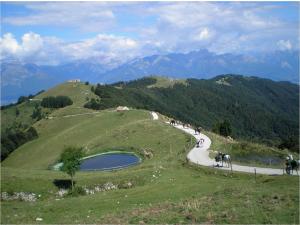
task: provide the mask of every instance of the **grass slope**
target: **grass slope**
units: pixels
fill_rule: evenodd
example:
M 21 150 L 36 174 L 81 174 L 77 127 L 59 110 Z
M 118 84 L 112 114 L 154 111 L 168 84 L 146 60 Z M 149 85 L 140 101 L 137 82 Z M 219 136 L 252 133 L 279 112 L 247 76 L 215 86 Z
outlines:
M 35 121 L 31 116 L 34 110 L 35 106 L 40 104 L 40 102 L 44 97 L 51 96 L 57 96 L 61 95 L 70 96 L 74 104 L 69 107 L 64 108 L 56 110 L 52 110 L 44 108 L 42 108 L 42 112 L 46 114 L 52 113 L 52 116 L 59 116 L 68 115 L 74 113 L 82 113 L 91 112 L 91 110 L 81 107 L 91 98 L 98 98 L 91 90 L 91 85 L 86 85 L 83 83 L 63 83 L 38 95 L 34 97 L 35 101 L 27 101 L 17 105 L 1 110 L 1 130 L 3 131 L 7 128 L 13 126 L 14 124 L 18 124 L 22 123 L 24 125 L 31 126 Z M 19 115 L 16 115 L 16 110 L 19 110 Z
M 81 146 L 85 148 L 85 153 L 88 155 L 102 152 L 107 148 L 121 148 L 119 147 L 138 149 L 144 148 L 149 149 L 154 152 L 155 157 L 159 160 L 164 160 L 165 156 L 160 149 L 170 149 L 169 142 L 164 141 L 174 135 L 181 133 L 175 131 L 168 134 L 169 128 L 165 124 L 152 121 L 150 114 L 146 111 L 138 111 L 118 112 L 106 110 L 96 114 L 71 117 L 58 117 L 51 120 L 43 120 L 36 123 L 35 126 L 39 134 L 39 138 L 33 141 L 27 143 L 13 152 L 8 159 L 4 161 L 3 166 L 11 166 L 19 168 L 46 169 L 58 160 L 61 153 L 65 146 Z M 185 140 L 179 138 L 175 143 L 185 143 Z M 190 141 L 189 137 L 186 141 Z M 145 137 L 145 130 L 147 135 Z

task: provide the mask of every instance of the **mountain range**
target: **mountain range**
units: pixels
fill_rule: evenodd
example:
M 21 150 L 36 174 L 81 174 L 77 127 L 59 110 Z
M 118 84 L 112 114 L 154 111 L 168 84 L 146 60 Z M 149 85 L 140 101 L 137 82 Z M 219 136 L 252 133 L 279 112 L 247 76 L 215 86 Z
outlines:
M 96 83 L 111 83 L 119 81 L 126 81 L 136 79 L 150 75 L 162 75 L 177 78 L 190 78 L 207 79 L 222 74 L 233 74 L 254 75 L 258 77 L 263 77 L 278 81 L 289 81 L 297 84 L 299 80 L 299 51 L 276 51 L 271 53 L 246 55 L 228 54 L 215 54 L 204 49 L 187 53 L 174 53 L 163 55 L 156 55 L 135 59 L 112 69 L 105 66 L 94 59 L 88 60 L 71 62 L 67 64 L 54 66 L 48 65 L 24 64 L 17 61 L 1 61 L 1 105 L 16 101 L 19 96 L 31 94 L 50 87 L 70 79 L 79 79 Z

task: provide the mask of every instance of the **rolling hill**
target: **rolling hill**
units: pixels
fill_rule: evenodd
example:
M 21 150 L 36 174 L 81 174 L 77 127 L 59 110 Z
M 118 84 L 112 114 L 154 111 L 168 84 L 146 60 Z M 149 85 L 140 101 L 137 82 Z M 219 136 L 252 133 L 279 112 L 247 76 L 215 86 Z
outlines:
M 47 116 L 39 120 L 25 121 L 36 129 L 39 136 L 16 149 L 10 156 L 1 163 L 1 197 L 4 192 L 11 194 L 20 193 L 33 193 L 39 196 L 36 201 L 1 200 L 2 223 L 22 224 L 27 223 L 44 223 L 48 224 L 69 223 L 179 223 L 184 224 L 193 223 L 299 223 L 299 176 L 280 176 L 274 177 L 259 175 L 254 179 L 253 175 L 227 172 L 193 165 L 186 162 L 186 155 L 196 142 L 190 136 L 166 124 L 164 115 L 159 115 L 159 120 L 152 120 L 150 112 L 144 109 L 133 109 L 119 113 L 111 108 L 103 110 L 93 110 L 82 106 L 92 98 L 99 98 L 91 90 L 92 86 L 81 83 L 64 83 L 36 96 L 36 100 L 48 96 L 67 95 L 73 100 L 73 104 L 64 108 L 49 110 Z M 66 146 L 79 146 L 84 148 L 85 156 L 116 149 L 126 151 L 133 151 L 143 159 L 141 164 L 123 170 L 111 171 L 77 172 L 75 178 L 77 187 L 92 188 L 109 183 L 117 185 L 117 189 L 98 192 L 90 195 L 67 196 L 61 197 L 57 194 L 61 188 L 60 183 L 68 182 L 68 176 L 62 172 L 50 170 L 51 166 L 58 161 L 60 154 Z M 160 89 L 165 90 L 189 87 L 191 80 L 172 80 L 157 78 L 136 81 L 129 83 L 109 86 L 110 90 L 123 90 L 119 96 L 123 103 L 138 102 L 139 97 L 132 99 L 128 89 L 135 90 L 134 93 L 143 92 L 145 88 L 152 90 Z M 31 117 L 32 102 L 28 101 L 2 110 L 10 120 L 1 120 L 1 124 L 6 122 L 8 126 L 16 118 L 21 122 Z M 232 149 L 226 139 L 215 134 L 205 131 L 214 142 L 213 151 L 225 145 L 232 154 L 242 151 L 236 143 Z M 249 145 L 253 154 L 265 148 L 262 146 Z M 264 154 L 278 154 L 278 150 L 266 148 Z M 153 153 L 153 158 L 147 158 L 143 153 L 145 149 Z M 16 117 L 15 109 L 20 107 L 20 115 Z M 100 102 L 107 103 L 106 99 L 100 96 Z M 131 182 L 131 188 L 124 185 Z M 228 80 L 227 82 L 233 85 L 233 81 Z
M 271 80 L 254 77 L 248 77 L 236 75 L 222 75 L 211 79 L 205 80 L 192 79 L 182 80 L 169 79 L 169 86 L 165 78 L 150 77 L 128 82 L 121 82 L 110 85 L 97 85 L 95 92 L 101 99 L 100 103 L 95 105 L 99 108 L 103 109 L 123 105 L 157 111 L 163 114 L 180 120 L 189 123 L 209 129 L 213 129 L 216 124 L 221 121 L 228 120 L 232 127 L 232 134 L 234 138 L 240 138 L 255 142 L 263 142 L 272 145 L 278 145 L 285 140 L 291 139 L 295 142 L 293 147 L 294 151 L 298 151 L 299 119 L 299 86 L 288 82 L 275 82 Z

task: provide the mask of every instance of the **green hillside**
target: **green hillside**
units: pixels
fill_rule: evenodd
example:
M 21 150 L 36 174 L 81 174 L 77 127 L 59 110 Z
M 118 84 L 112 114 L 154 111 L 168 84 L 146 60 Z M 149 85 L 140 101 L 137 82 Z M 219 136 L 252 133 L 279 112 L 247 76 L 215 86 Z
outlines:
M 111 85 L 98 85 L 95 90 L 95 94 L 101 97 L 101 102 L 97 105 L 101 110 L 119 105 L 124 105 L 157 111 L 169 116 L 186 122 L 204 127 L 211 130 L 217 123 L 225 120 L 229 121 L 232 127 L 232 136 L 235 138 L 244 139 L 249 141 L 266 143 L 270 145 L 277 146 L 289 139 L 292 143 L 290 148 L 298 152 L 299 142 L 298 138 L 299 134 L 298 123 L 299 125 L 299 86 L 288 82 L 275 82 L 270 80 L 252 77 L 246 77 L 234 75 L 224 75 L 208 80 L 187 79 L 186 81 L 178 82 L 174 84 L 170 80 L 170 86 L 166 85 L 166 78 L 161 85 L 161 80 L 156 77 L 151 77 L 125 83 L 121 82 Z
M 38 121 L 34 120 L 27 121 L 39 132 L 37 138 L 22 145 L 9 155 L 1 164 L 1 192 L 13 193 L 18 192 L 31 192 L 41 196 L 34 202 L 14 200 L 1 200 L 1 224 L 33 224 L 37 223 L 54 224 L 103 223 L 107 224 L 178 223 L 188 224 L 193 223 L 204 223 L 259 224 L 268 223 L 299 224 L 299 176 L 270 176 L 258 175 L 255 180 L 253 174 L 233 173 L 187 164 L 186 155 L 196 142 L 192 137 L 165 123 L 163 114 L 158 120 L 153 121 L 150 112 L 144 109 L 133 109 L 119 113 L 112 108 L 97 110 L 82 108 L 89 98 L 99 98 L 90 91 L 91 86 L 80 83 L 75 85 L 68 83 L 56 87 L 35 97 L 37 99 L 49 96 L 65 95 L 73 99 L 73 104 L 63 108 L 49 110 L 47 116 Z M 119 189 L 97 192 L 92 195 L 84 195 L 59 197 L 57 193 L 61 187 L 59 183 L 67 182 L 69 178 L 65 173 L 49 169 L 58 161 L 61 151 L 67 146 L 76 146 L 83 147 L 85 156 L 113 150 L 130 151 L 134 152 L 142 158 L 142 163 L 123 170 L 111 171 L 77 172 L 75 178 L 77 187 L 93 188 L 110 182 L 117 185 Z M 213 142 L 212 151 L 225 147 L 234 156 L 239 154 L 243 150 L 237 141 L 229 145 L 227 138 L 205 131 Z M 260 150 L 264 149 L 263 153 L 272 156 L 277 156 L 279 150 L 258 145 L 252 143 L 255 148 L 252 155 L 260 155 Z M 29 107 L 28 102 L 2 110 L 13 115 L 13 107 Z M 132 82 L 130 88 L 143 91 L 138 82 Z M 127 91 L 127 87 L 119 83 L 119 87 L 111 89 Z M 119 95 L 121 105 L 125 105 L 126 95 Z M 145 157 L 144 150 L 153 153 L 152 159 Z M 31 112 L 18 115 L 27 120 Z M 102 97 L 100 102 L 107 103 Z M 288 152 L 283 152 L 279 157 L 283 156 Z M 147 80 L 144 85 L 151 85 Z M 155 86 L 147 89 L 156 90 Z M 171 89 L 172 85 L 163 89 Z M 133 184 L 129 189 L 128 183 Z M 36 218 L 43 218 L 38 222 Z

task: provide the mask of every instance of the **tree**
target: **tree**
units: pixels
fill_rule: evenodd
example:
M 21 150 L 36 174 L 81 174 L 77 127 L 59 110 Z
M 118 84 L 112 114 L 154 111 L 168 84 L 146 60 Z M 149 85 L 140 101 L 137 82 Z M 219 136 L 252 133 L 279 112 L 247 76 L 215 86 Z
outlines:
M 224 122 L 220 124 L 220 129 L 219 131 L 221 135 L 226 137 L 231 135 L 232 129 L 231 130 L 231 125 L 228 120 L 224 120 L 226 121 L 222 121 Z
M 87 81 L 86 80 L 85 85 L 89 85 L 89 82 Z
M 232 130 L 231 125 L 228 120 L 224 120 L 223 122 L 215 124 L 214 129 L 213 127 L 213 132 L 214 132 L 226 137 L 231 135 Z
M 78 171 L 80 167 L 81 161 L 83 154 L 82 148 L 71 147 L 66 147 L 61 155 L 61 161 L 63 164 L 61 168 L 61 171 L 65 172 L 71 177 L 72 191 L 74 187 L 74 178 L 76 171 Z

